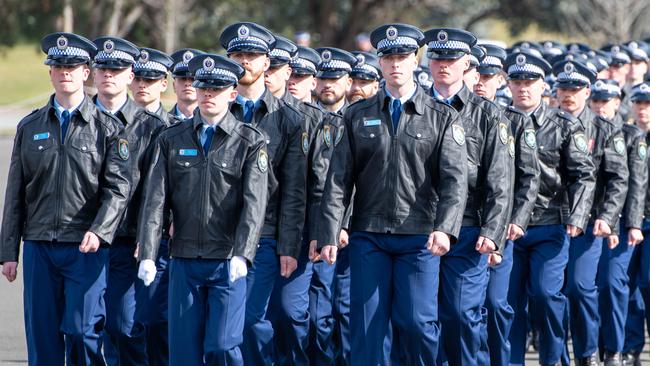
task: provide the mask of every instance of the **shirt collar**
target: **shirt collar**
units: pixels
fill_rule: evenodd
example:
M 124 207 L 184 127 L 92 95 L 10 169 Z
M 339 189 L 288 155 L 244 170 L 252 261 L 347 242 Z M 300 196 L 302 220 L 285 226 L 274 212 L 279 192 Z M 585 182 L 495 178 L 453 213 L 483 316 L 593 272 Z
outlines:
M 101 102 L 98 97 L 95 98 L 95 102 L 98 108 L 102 111 L 112 115 L 116 115 L 128 101 L 128 96 L 127 96 L 124 101 L 120 106 L 120 107 L 114 110 L 110 110 L 103 106 Z
M 402 105 L 403 105 L 408 101 L 416 94 L 417 90 L 417 85 L 414 85 L 414 87 L 412 91 L 408 94 L 401 97 L 399 99 Z M 385 92 L 387 96 L 391 99 L 391 105 L 396 98 L 391 95 L 388 89 L 384 87 Z
M 233 115 L 228 111 L 220 121 L 213 125 L 212 125 L 215 129 L 219 128 L 225 132 L 229 135 L 232 135 L 234 129 L 237 123 L 242 123 L 235 119 Z M 193 127 L 196 132 L 197 130 L 200 136 L 209 125 L 203 119 L 199 111 L 193 115 Z
M 62 114 L 66 109 L 57 102 L 56 97 L 53 97 L 53 105 L 55 110 L 56 116 L 61 122 L 62 118 Z M 71 115 L 82 105 L 85 99 L 85 96 L 78 105 L 66 110 L 69 112 L 70 116 Z

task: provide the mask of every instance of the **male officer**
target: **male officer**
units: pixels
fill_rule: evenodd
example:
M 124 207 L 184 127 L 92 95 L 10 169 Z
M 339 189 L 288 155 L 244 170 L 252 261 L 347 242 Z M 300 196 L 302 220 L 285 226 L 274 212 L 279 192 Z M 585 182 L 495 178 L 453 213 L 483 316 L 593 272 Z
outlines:
M 134 255 L 136 248 L 137 213 L 140 204 L 141 186 L 140 182 L 141 172 L 146 169 L 145 154 L 153 134 L 166 125 L 159 116 L 140 107 L 128 96 L 128 87 L 134 78 L 133 67 L 140 54 L 139 49 L 129 41 L 115 37 L 101 37 L 93 40 L 99 51 L 94 58 L 94 81 L 98 91 L 95 102 L 100 109 L 115 116 L 122 122 L 124 129 L 123 133 L 129 142 L 131 159 L 130 164 L 131 185 L 130 202 L 122 218 L 115 238 L 109 251 L 109 267 L 106 294 L 105 294 L 107 310 L 106 329 L 110 343 L 107 347 L 113 346 L 118 355 L 120 365 L 147 365 L 146 340 L 146 330 L 142 317 L 137 317 L 136 313 L 143 304 L 136 302 L 136 294 L 143 285 L 137 278 L 138 265 Z
M 24 118 L 18 125 L 10 164 L 1 233 L 0 260 L 3 275 L 11 282 L 16 278 L 21 239 L 24 240 L 24 306 L 29 365 L 105 365 L 98 342 L 103 330 L 105 310 L 103 295 L 106 288 L 108 253 L 106 246 L 112 242 L 120 219 L 128 201 L 130 189 L 128 166 L 130 158 L 129 141 L 120 138 L 121 124 L 114 118 L 98 110 L 84 93 L 84 83 L 90 74 L 88 66 L 97 49 L 94 44 L 85 38 L 71 33 L 54 33 L 42 38 L 41 48 L 48 55 L 44 63 L 50 67 L 49 73 L 54 93 L 47 105 Z
M 374 54 L 367 52 L 357 51 L 352 53 L 357 59 L 357 61 L 350 73 L 350 77 L 352 81 L 351 87 L 346 96 L 346 98 L 349 103 L 353 103 L 359 100 L 368 98 L 375 95 L 379 88 L 379 82 L 381 79 L 381 74 L 378 57 Z
M 488 313 L 486 326 L 481 329 L 481 343 L 480 364 L 501 365 L 508 365 L 510 361 L 510 353 L 509 332 L 515 312 L 508 303 L 508 288 L 513 262 L 513 241 L 521 237 L 527 228 L 539 189 L 540 175 L 534 126 L 530 118 L 513 107 L 509 106 L 504 108 L 504 116 L 508 120 L 513 139 L 509 144 L 509 154 L 514 155 L 514 164 L 512 173 L 514 181 L 512 214 L 510 216 L 505 246 L 502 254 L 494 253 L 489 254 L 488 286 L 484 305 Z M 503 84 L 503 65 L 507 56 L 504 48 L 487 44 L 480 47 L 485 47 L 486 56 L 478 67 L 480 78 L 474 89 L 476 94 L 491 101 L 495 101 L 498 88 Z
M 231 113 L 239 120 L 259 128 L 267 140 L 269 160 L 269 202 L 258 248 L 254 263 L 247 277 L 246 315 L 242 353 L 246 364 L 261 365 L 272 363 L 273 331 L 271 323 L 267 318 L 267 307 L 278 275 L 289 278 L 297 266 L 297 260 L 301 252 L 301 235 L 304 224 L 306 204 L 306 165 L 309 148 L 309 136 L 302 126 L 300 113 L 290 105 L 275 98 L 264 85 L 264 73 L 270 65 L 269 54 L 275 43 L 275 38 L 267 29 L 254 23 L 245 22 L 233 24 L 225 28 L 220 37 L 220 43 L 226 49 L 228 57 L 240 64 L 246 70 L 237 87 L 238 94 L 236 99 L 230 106 Z
M 560 109 L 578 119 L 584 128 L 587 141 L 587 152 L 594 163 L 596 182 L 594 195 L 585 197 L 591 210 L 591 218 L 583 235 L 571 239 L 567 272 L 566 294 L 569 301 L 570 324 L 574 353 L 579 365 L 592 365 L 597 359 L 599 319 L 598 314 L 598 293 L 596 284 L 597 264 L 603 249 L 603 238 L 610 235 L 624 204 L 627 191 L 628 172 L 625 140 L 621 131 L 614 123 L 594 114 L 586 104 L 591 91 L 590 87 L 595 81 L 596 73 L 582 62 L 566 60 L 553 64 L 553 72 L 557 79 L 557 95 L 560 105 Z
M 180 120 L 191 118 L 197 106 L 196 91 L 192 85 L 193 80 L 188 67 L 189 61 L 194 57 L 204 52 L 194 49 L 187 48 L 178 50 L 170 55 L 174 62 L 172 73 L 173 81 L 172 85 L 178 101 L 168 113 L 175 115 Z
M 475 95 L 464 85 L 463 74 L 470 66 L 470 49 L 476 42 L 476 37 L 467 31 L 456 29 L 441 28 L 428 30 L 425 34 L 428 45 L 427 55 L 434 82 L 429 92 L 435 99 L 451 106 L 460 113 L 463 126 L 467 134 L 468 197 L 463 218 L 463 224 L 458 241 L 441 260 L 440 281 L 440 316 L 442 328 L 442 356 L 448 360 L 450 365 L 475 364 L 480 345 L 481 308 L 486 287 L 487 254 L 498 250 L 502 252 L 510 205 L 512 181 L 510 172 L 513 158 L 508 154 L 510 135 L 510 128 L 502 119 L 502 113 L 496 105 Z
M 287 85 L 288 91 L 297 99 L 308 104 L 312 102 L 312 93 L 316 87 L 316 77 L 317 69 L 321 61 L 320 56 L 316 51 L 310 48 L 302 46 L 298 46 L 297 56 L 290 63 L 292 72 Z
M 316 79 L 317 81 L 316 90 L 317 104 L 326 111 L 343 115 L 349 103 L 346 98 L 352 84 L 352 80 L 349 74 L 357 61 L 354 55 L 344 50 L 332 47 L 324 47 L 315 49 L 321 56 L 322 64 Z
M 170 365 L 244 365 L 240 346 L 243 340 L 247 266 L 252 264 L 263 223 L 267 200 L 267 172 L 270 167 L 263 134 L 248 124 L 240 122 L 229 112 L 229 103 L 234 102 L 237 94 L 235 87 L 246 71 L 236 63 L 220 55 L 203 54 L 193 58 L 189 64 L 197 91 L 198 111 L 194 116 L 165 130 L 157 137 L 152 153 L 152 165 L 147 174 L 139 217 L 141 221 L 138 231 L 140 268 L 139 276 L 146 282 L 150 282 L 157 271 L 154 264 L 164 228 L 163 219 L 166 207 L 170 207 L 174 218 L 175 230 L 171 252 L 169 298 L 169 319 Z
M 321 225 L 318 242 L 323 259 L 330 263 L 336 262 L 338 236 L 354 186 L 356 188 L 349 246 L 351 289 L 351 365 L 375 365 L 384 363 L 383 344 L 390 320 L 400 336 L 399 363 L 411 365 L 432 365 L 436 362 L 439 338 L 437 293 L 440 257 L 449 250 L 449 244 L 457 240 L 467 189 L 467 167 L 456 162 L 466 158 L 465 133 L 454 110 L 428 97 L 414 82 L 413 73 L 418 64 L 416 54 L 425 37 L 420 30 L 410 25 L 388 24 L 375 29 L 370 36 L 376 49 L 386 84 L 375 96 L 351 105 L 344 115 L 342 134 L 336 141 L 323 197 Z
M 630 41 L 626 45 L 630 58 L 630 68 L 627 77 L 626 88 L 628 92 L 636 85 L 643 83 L 645 77 L 648 71 L 648 63 L 649 59 L 648 54 L 648 45 L 642 41 Z
M 479 64 L 482 62 L 486 55 L 485 49 L 482 46 L 474 45 L 471 49 L 469 56 L 469 60 L 470 66 L 465 71 L 463 76 L 463 80 L 466 87 L 471 91 L 473 91 L 476 84 L 478 83 L 480 75 L 478 71 Z
M 620 222 L 612 228 L 612 233 L 604 243 L 599 263 L 597 279 L 599 298 L 599 310 L 601 330 L 601 346 L 605 355 L 606 366 L 622 365 L 622 354 L 625 337 L 625 326 L 629 297 L 629 279 L 627 271 L 635 245 L 639 244 L 643 239 L 642 231 L 643 210 L 647 181 L 647 170 L 645 133 L 634 125 L 624 123 L 616 109 L 620 103 L 621 91 L 616 82 L 612 80 L 597 80 L 592 86 L 590 101 L 591 108 L 602 117 L 613 121 L 623 132 L 625 139 L 629 173 L 627 197 Z
M 525 358 L 526 336 L 528 328 L 528 310 L 537 321 L 540 334 L 540 364 L 545 365 L 554 365 L 559 363 L 563 352 L 566 333 L 564 322 L 566 299 L 561 291 L 564 283 L 564 272 L 568 259 L 569 237 L 577 236 L 586 226 L 590 208 L 588 199 L 592 194 L 594 182 L 594 165 L 589 157 L 585 131 L 579 121 L 566 112 L 551 110 L 542 101 L 545 75 L 551 71 L 551 67 L 544 59 L 525 52 L 515 52 L 506 59 L 505 65 L 508 75 L 508 83 L 513 95 L 513 106 L 531 117 L 534 127 L 540 167 L 540 187 L 528 228 L 522 237 L 515 241 L 514 248 L 513 268 L 511 273 L 508 300 L 515 313 L 510 335 L 511 351 L 510 364 L 523 366 Z M 567 216 L 562 213 L 565 200 L 568 204 Z M 534 306 L 528 307 L 529 295 Z
M 292 59 L 296 57 L 298 50 L 297 46 L 289 40 L 280 36 L 274 35 L 276 42 L 274 47 L 269 54 L 270 66 L 264 73 L 265 85 L 272 95 L 279 99 L 285 99 L 285 96 L 293 102 L 294 101 L 290 93 L 286 93 L 286 85 L 292 73 L 290 63 Z
M 176 117 L 169 114 L 163 107 L 161 101 L 161 96 L 167 89 L 167 75 L 173 64 L 173 60 L 167 55 L 161 51 L 149 48 L 141 48 L 140 55 L 133 67 L 134 79 L 130 86 L 131 91 L 133 98 L 137 105 L 149 111 L 158 115 L 161 119 L 169 124 L 173 124 L 177 121 Z

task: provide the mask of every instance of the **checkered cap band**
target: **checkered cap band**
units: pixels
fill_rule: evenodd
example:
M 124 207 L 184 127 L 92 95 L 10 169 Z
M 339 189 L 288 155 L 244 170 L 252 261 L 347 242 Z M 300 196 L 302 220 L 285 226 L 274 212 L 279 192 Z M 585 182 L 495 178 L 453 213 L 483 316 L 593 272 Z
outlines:
M 63 49 L 59 49 L 58 47 L 50 47 L 47 54 L 49 56 L 60 56 L 77 57 L 81 57 L 85 58 L 90 59 L 90 54 L 85 50 L 80 48 L 74 47 L 67 47 Z
M 418 42 L 414 38 L 408 37 L 399 36 L 393 40 L 389 40 L 387 37 L 379 41 L 377 45 L 377 50 L 381 50 L 393 47 L 400 47 L 411 46 L 416 48 L 420 48 Z
M 480 64 L 477 58 L 473 54 L 469 54 L 470 63 L 474 65 L 478 65 Z
M 269 54 L 270 57 L 275 58 L 280 58 L 291 59 L 291 57 L 290 53 L 285 50 L 276 48 L 272 50 L 271 50 Z
M 639 48 L 635 48 L 631 49 L 631 54 L 632 52 L 634 56 L 638 58 L 644 58 L 644 59 L 648 58 L 648 55 L 643 49 Z
M 238 77 L 235 74 L 228 70 L 219 68 L 213 68 L 212 70 L 208 71 L 202 68 L 197 70 L 195 74 L 195 78 L 200 78 L 203 76 L 214 75 L 223 76 L 230 79 L 234 81 L 238 81 Z
M 598 83 L 598 82 L 593 85 L 592 84 L 592 89 L 596 92 L 608 92 L 606 93 L 621 95 L 621 90 L 619 86 L 611 84 L 605 83 Z
M 586 76 L 584 75 L 574 71 L 575 72 L 569 73 L 562 72 L 558 74 L 557 79 L 558 82 L 573 81 L 578 81 L 583 82 L 588 84 L 592 84 L 591 83 L 590 79 Z
M 149 61 L 145 63 L 137 62 L 134 65 L 134 71 L 148 71 L 152 70 L 167 73 L 168 70 L 163 64 L 156 62 Z
M 482 62 L 481 61 L 481 66 L 496 67 L 502 68 L 503 66 L 501 59 L 498 58 L 493 56 L 486 56 Z
M 514 64 L 508 68 L 508 74 L 521 73 L 529 73 L 538 74 L 544 77 L 545 73 L 543 69 L 533 64 L 525 64 L 522 66 Z
M 374 67 L 370 65 L 366 64 L 364 64 L 360 66 L 356 66 L 352 68 L 352 72 L 356 72 L 369 73 L 373 75 L 378 76 L 379 75 L 378 70 Z
M 333 59 L 327 62 L 323 62 L 321 65 L 321 70 L 344 70 L 348 71 L 348 72 L 352 70 L 352 68 L 349 64 L 345 62 L 340 60 Z
M 299 68 L 308 69 L 315 73 L 316 73 L 317 69 L 315 64 L 314 64 L 310 61 L 306 59 L 301 58 L 297 58 L 289 63 L 292 68 Z
M 463 51 L 470 54 L 470 46 L 466 43 L 458 41 L 453 40 L 449 40 L 445 42 L 433 41 L 428 43 L 428 50 L 456 50 Z
M 173 72 L 176 72 L 180 70 L 187 70 L 189 66 L 187 65 L 189 64 L 182 62 L 180 62 L 173 66 Z
M 614 53 L 613 52 L 612 57 L 619 60 L 622 60 L 627 63 L 631 62 L 629 55 L 623 52 L 617 52 L 619 53 Z
M 120 50 L 113 50 L 110 54 L 103 51 L 99 51 L 95 57 L 96 62 L 108 61 L 119 60 L 125 60 L 130 62 L 135 63 L 135 60 L 132 55 Z
M 227 50 L 230 50 L 234 48 L 247 47 L 255 47 L 260 48 L 268 52 L 268 44 L 260 38 L 250 36 L 245 38 L 240 38 L 238 37 L 231 40 L 228 44 Z

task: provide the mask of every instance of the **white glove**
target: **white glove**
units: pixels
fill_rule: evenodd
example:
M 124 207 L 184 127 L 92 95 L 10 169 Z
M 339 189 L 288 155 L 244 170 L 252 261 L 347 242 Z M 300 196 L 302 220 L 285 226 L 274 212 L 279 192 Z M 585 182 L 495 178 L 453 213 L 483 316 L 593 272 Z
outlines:
M 157 272 L 155 262 L 150 259 L 145 259 L 140 262 L 138 273 L 138 277 L 143 281 L 145 286 L 149 286 L 154 280 Z
M 246 259 L 241 256 L 233 256 L 230 261 L 229 270 L 229 278 L 232 283 L 239 279 L 247 275 L 247 266 Z

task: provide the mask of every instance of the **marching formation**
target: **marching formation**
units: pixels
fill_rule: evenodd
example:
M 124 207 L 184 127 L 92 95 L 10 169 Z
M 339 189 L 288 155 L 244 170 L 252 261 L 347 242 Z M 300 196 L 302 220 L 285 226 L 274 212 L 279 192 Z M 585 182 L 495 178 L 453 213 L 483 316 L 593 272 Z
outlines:
M 19 122 L 14 140 L 0 236 L 0 261 L 4 277 L 14 282 L 22 249 L 25 319 L 29 365 L 523 365 L 530 344 L 538 351 L 541 365 L 639 365 L 644 342 L 644 319 L 650 324 L 650 249 L 650 207 L 646 134 L 650 128 L 650 85 L 647 81 L 650 45 L 638 40 L 594 49 L 582 44 L 519 42 L 508 49 L 480 41 L 469 31 L 451 28 L 419 29 L 407 24 L 385 24 L 368 35 L 374 51 L 301 47 L 255 23 L 241 22 L 226 27 L 218 38 L 225 55 L 184 48 L 169 55 L 113 36 L 90 40 L 72 33 L 53 33 L 41 42 L 54 92 L 48 103 Z M 177 103 L 167 112 L 160 102 L 171 72 Z M 96 96 L 83 88 L 94 82 Z

